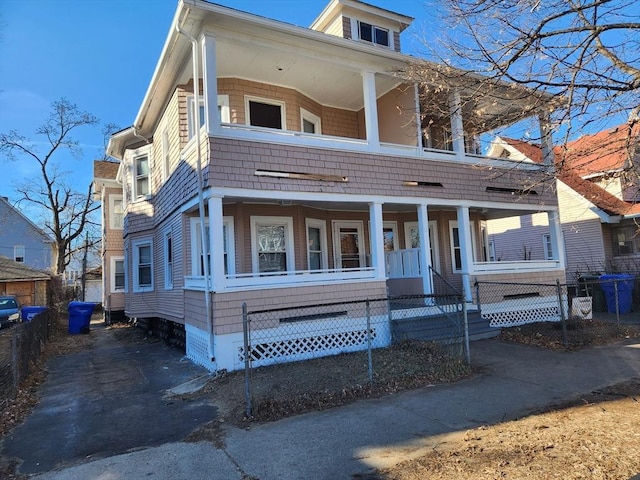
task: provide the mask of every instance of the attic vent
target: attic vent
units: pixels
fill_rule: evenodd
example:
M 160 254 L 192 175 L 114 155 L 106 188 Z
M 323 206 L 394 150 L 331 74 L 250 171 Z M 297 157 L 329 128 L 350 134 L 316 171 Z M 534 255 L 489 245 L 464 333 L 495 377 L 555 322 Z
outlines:
M 286 178 L 332 182 L 337 182 L 344 183 L 348 182 L 348 177 L 344 176 L 323 174 L 307 173 L 266 170 L 256 170 L 253 175 L 281 178 Z
M 513 188 L 499 187 L 495 187 L 490 186 L 486 187 L 486 192 L 499 193 L 505 193 L 513 195 L 539 195 L 535 190 L 525 190 Z
M 443 187 L 443 184 L 439 182 L 435 182 L 415 181 L 403 181 L 402 185 L 407 186 L 415 186 L 436 187 Z

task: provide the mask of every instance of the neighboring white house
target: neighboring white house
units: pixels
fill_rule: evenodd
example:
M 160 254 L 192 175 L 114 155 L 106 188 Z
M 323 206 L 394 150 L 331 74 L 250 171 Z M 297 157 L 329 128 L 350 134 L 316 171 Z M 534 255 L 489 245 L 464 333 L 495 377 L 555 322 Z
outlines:
M 0 254 L 16 262 L 40 271 L 51 270 L 53 266 L 53 241 L 51 237 L 29 219 L 17 208 L 10 204 L 7 197 L 0 197 Z

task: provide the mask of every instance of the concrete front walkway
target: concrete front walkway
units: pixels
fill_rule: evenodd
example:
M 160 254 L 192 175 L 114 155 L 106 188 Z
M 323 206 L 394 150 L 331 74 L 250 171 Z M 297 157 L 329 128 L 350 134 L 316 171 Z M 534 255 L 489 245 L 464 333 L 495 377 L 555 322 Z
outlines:
M 640 375 L 640 342 L 628 341 L 613 346 L 596 348 L 575 352 L 554 352 L 485 339 L 471 344 L 472 362 L 483 370 L 475 377 L 452 385 L 442 385 L 356 403 L 326 411 L 297 416 L 276 422 L 254 426 L 246 430 L 227 428 L 224 446 L 220 449 L 207 442 L 195 443 L 173 442 L 79 465 L 34 477 L 40 480 L 108 479 L 151 478 L 158 480 L 206 479 L 221 480 L 255 478 L 260 480 L 313 478 L 318 479 L 342 479 L 365 478 L 375 467 L 385 467 L 418 455 L 433 445 L 481 425 L 492 424 L 520 417 L 547 405 L 566 400 Z M 160 409 L 159 403 L 140 407 L 136 398 L 131 398 L 130 408 Z M 60 429 L 67 428 L 68 417 L 52 418 Z M 179 405 L 170 409 L 174 416 L 190 406 Z M 122 426 L 135 432 L 144 425 Z M 88 429 L 83 439 L 100 433 Z M 49 436 L 40 440 L 45 442 L 56 440 Z M 206 410 L 202 415 L 212 414 Z

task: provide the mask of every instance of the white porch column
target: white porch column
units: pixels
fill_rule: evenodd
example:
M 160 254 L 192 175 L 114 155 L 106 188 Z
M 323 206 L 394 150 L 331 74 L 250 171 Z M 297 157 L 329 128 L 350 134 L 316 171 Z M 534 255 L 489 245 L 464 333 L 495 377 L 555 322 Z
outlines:
M 384 247 L 383 216 L 382 213 L 382 203 L 376 202 L 369 203 L 370 221 L 371 266 L 375 269 L 375 278 L 381 280 L 386 279 L 386 265 Z
M 206 130 L 209 135 L 216 133 L 220 130 L 220 117 L 218 109 L 218 96 L 217 77 L 216 54 L 216 41 L 214 36 L 204 34 L 201 39 L 203 74 L 204 101 L 205 103 L 205 120 Z
M 469 207 L 460 205 L 457 209 L 458 231 L 461 258 L 463 294 L 467 302 L 472 301 L 472 294 L 470 280 L 470 273 L 473 260 L 473 251 L 471 231 L 471 226 L 469 216 Z
M 464 134 L 461 99 L 459 93 L 456 89 L 450 96 L 450 108 L 451 130 L 453 149 L 459 159 L 463 159 L 465 155 Z
M 564 247 L 563 234 L 558 211 L 555 210 L 547 212 L 549 226 L 550 228 L 550 236 L 553 253 L 553 258 L 559 262 L 559 268 L 564 269 L 566 268 L 565 256 L 566 258 Z
M 364 108 L 365 114 L 366 139 L 370 148 L 373 149 L 378 149 L 380 141 L 379 140 L 379 133 L 375 77 L 375 72 L 369 71 L 362 72 L 363 82 Z
M 414 91 L 416 114 L 417 141 L 417 145 L 420 153 L 423 153 L 424 145 L 423 145 L 422 122 L 421 114 L 420 103 L 419 87 L 417 83 L 414 83 Z
M 421 204 L 417 206 L 418 222 L 418 226 L 420 242 L 420 265 L 423 288 L 423 294 L 428 295 L 433 293 L 432 278 L 430 269 L 431 265 L 431 249 L 429 231 L 429 224 L 427 204 Z
M 209 250 L 211 254 L 211 274 L 212 292 L 218 292 L 223 290 L 226 285 L 226 279 L 224 269 L 224 255 L 223 232 L 223 220 L 222 197 L 212 197 L 208 199 L 209 225 L 210 234 L 209 237 Z

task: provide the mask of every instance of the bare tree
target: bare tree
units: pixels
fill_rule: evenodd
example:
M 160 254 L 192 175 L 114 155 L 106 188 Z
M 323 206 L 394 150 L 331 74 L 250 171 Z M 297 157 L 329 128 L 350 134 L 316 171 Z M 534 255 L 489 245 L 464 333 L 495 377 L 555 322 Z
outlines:
M 447 26 L 441 38 L 425 37 L 422 42 L 428 48 L 427 57 L 434 62 L 415 62 L 399 73 L 421 85 L 422 102 L 428 115 L 448 117 L 448 111 L 437 112 L 433 99 L 456 90 L 461 92 L 462 109 L 470 114 L 465 117 L 465 131 L 485 133 L 493 129 L 507 127 L 521 115 L 547 115 L 550 104 L 554 110 L 551 120 L 556 130 L 555 144 L 564 149 L 556 160 L 561 171 L 567 152 L 593 158 L 593 152 L 571 152 L 566 147 L 571 140 L 586 133 L 593 133 L 626 122 L 627 142 L 620 142 L 617 136 L 613 143 L 627 147 L 627 174 L 634 176 L 638 185 L 640 173 L 632 160 L 638 152 L 638 128 L 640 121 L 640 11 L 637 0 L 444 0 L 430 3 L 433 12 L 439 9 L 441 24 Z M 507 107 L 501 115 L 488 120 L 482 117 L 482 103 Z M 518 91 L 530 91 L 532 100 L 519 101 Z M 592 142 L 589 147 L 609 153 L 613 144 L 606 149 Z M 533 134 L 525 140 L 535 144 L 542 139 Z M 425 118 L 426 122 L 437 123 L 437 119 Z
M 0 153 L 5 153 L 8 159 L 25 158 L 35 161 L 39 165 L 40 177 L 37 181 L 22 182 L 16 189 L 24 200 L 46 211 L 48 215 L 43 228 L 54 238 L 54 274 L 63 274 L 77 249 L 83 248 L 81 235 L 92 224 L 91 213 L 100 207 L 92 199 L 92 182 L 88 187 L 86 193 L 77 193 L 67 180 L 67 174 L 59 169 L 59 164 L 53 159 L 59 157 L 65 151 L 78 159 L 82 153 L 78 142 L 72 138 L 72 134 L 80 127 L 97 125 L 98 121 L 92 114 L 79 110 L 77 106 L 64 98 L 52 103 L 50 114 L 45 123 L 36 130 L 36 135 L 44 137 L 45 152 L 41 154 L 37 147 L 16 131 L 0 134 Z

